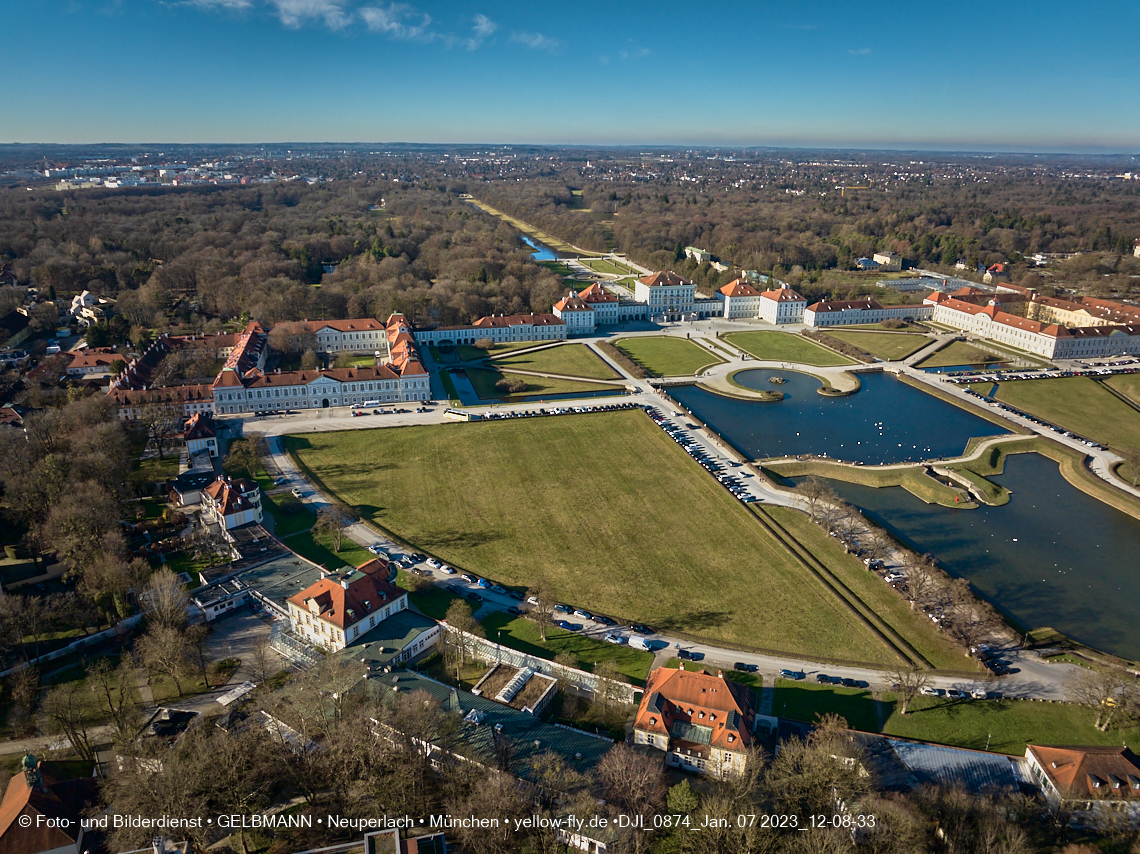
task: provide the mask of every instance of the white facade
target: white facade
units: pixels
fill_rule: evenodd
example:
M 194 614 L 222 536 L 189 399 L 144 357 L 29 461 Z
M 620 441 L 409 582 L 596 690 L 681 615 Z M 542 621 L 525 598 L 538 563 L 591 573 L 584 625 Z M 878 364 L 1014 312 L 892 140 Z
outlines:
M 482 318 L 473 325 L 458 327 L 444 327 L 428 330 L 416 330 L 414 334 L 417 343 L 436 343 L 447 341 L 457 344 L 473 345 L 477 341 L 484 338 L 496 343 L 565 340 L 567 336 L 567 325 L 554 314 L 536 314 L 534 315 L 492 316 Z
M 950 326 L 1051 359 L 1077 359 L 1116 355 L 1140 355 L 1140 325 L 1103 326 L 1069 329 L 1055 324 L 1047 325 L 996 310 L 994 306 L 981 307 L 937 294 L 927 298 L 933 309 L 932 320 Z
M 387 333 L 385 327 L 378 320 L 370 318 L 341 321 L 309 321 L 305 323 L 317 340 L 317 352 L 323 353 L 387 351 Z
M 429 400 L 431 395 L 428 374 L 424 373 L 403 377 L 383 365 L 378 367 L 291 372 L 287 374 L 267 374 L 243 386 L 239 383 L 216 386 L 214 390 L 214 407 L 217 415 L 225 415 L 265 411 L 282 411 L 288 409 L 314 409 L 358 405 L 375 401 L 382 404 Z
M 885 271 L 901 271 L 902 259 L 898 254 L 891 252 L 878 252 L 873 255 L 874 261 L 879 264 L 880 268 Z
M 798 323 L 804 322 L 804 316 L 808 301 L 791 289 L 785 287 L 780 289 L 763 292 L 758 299 L 758 314 L 759 318 L 775 325 Z
M 805 308 L 804 323 L 812 327 L 823 327 L 868 324 L 875 324 L 887 319 L 912 320 L 930 320 L 934 312 L 930 305 L 912 305 L 884 307 L 872 299 L 866 300 L 821 302 Z
M 694 313 L 695 284 L 671 273 L 659 273 L 652 276 L 639 279 L 635 288 L 636 301 L 646 303 L 650 317 L 664 315 L 668 317 Z

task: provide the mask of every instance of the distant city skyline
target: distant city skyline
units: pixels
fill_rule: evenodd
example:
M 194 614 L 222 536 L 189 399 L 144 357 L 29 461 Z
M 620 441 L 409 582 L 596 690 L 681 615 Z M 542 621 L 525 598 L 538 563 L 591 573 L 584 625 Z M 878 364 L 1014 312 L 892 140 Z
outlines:
M 13 0 L 6 9 L 11 74 L 21 85 L 5 87 L 2 143 L 194 143 L 323 142 L 754 146 L 951 151 L 1140 153 L 1140 63 L 1133 36 L 1140 27 L 1140 5 L 1126 2 L 1027 2 L 906 5 L 882 0 L 853 4 L 817 2 L 725 4 L 694 8 L 677 2 L 609 4 L 594 0 L 553 9 L 506 2 L 335 0 L 73 0 L 62 6 L 42 0 Z

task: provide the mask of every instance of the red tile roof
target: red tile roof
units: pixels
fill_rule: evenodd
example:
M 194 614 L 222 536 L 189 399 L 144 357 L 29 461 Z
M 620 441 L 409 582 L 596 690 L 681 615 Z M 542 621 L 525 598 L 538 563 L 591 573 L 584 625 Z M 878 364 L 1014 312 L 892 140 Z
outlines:
M 471 325 L 476 328 L 501 328 L 526 325 L 545 326 L 552 326 L 565 325 L 563 321 L 554 314 L 518 314 L 514 315 L 494 315 L 481 317 Z
M 119 406 L 139 406 L 156 403 L 165 404 L 180 404 L 196 402 L 209 402 L 213 400 L 213 389 L 207 385 L 196 385 L 151 389 L 112 389 L 109 393 L 109 398 Z
M 586 303 L 571 289 L 559 302 L 555 304 L 554 308 L 561 312 L 588 311 L 592 311 L 592 308 Z
M 764 298 L 778 302 L 791 301 L 798 301 L 807 302 L 805 298 L 789 287 L 783 287 L 765 291 L 760 295 Z
M 821 301 L 807 307 L 807 310 L 816 313 L 863 309 L 882 309 L 885 307 L 873 299 L 869 297 L 862 300 L 828 301 Z
M 79 818 L 86 816 L 86 809 L 96 796 L 97 782 L 94 778 L 63 779 L 50 762 L 39 762 L 41 784 L 33 788 L 28 786 L 23 771 L 11 777 L 0 803 L 0 854 L 34 854 L 59 848 L 74 847 L 80 835 Z M 26 828 L 21 825 L 21 819 L 30 823 Z M 66 827 L 50 826 L 66 823 Z
M 743 280 L 738 278 L 720 288 L 718 292 L 727 297 L 735 298 L 760 296 L 760 293 Z
M 244 479 L 233 480 L 232 478 L 220 477 L 202 491 L 220 511 L 223 516 L 229 516 L 252 509 L 251 497 L 260 489 L 256 484 Z
M 307 329 L 314 333 L 324 328 L 331 328 L 340 332 L 365 331 L 379 331 L 385 329 L 385 325 L 373 318 L 362 318 L 358 319 L 338 320 L 320 320 L 312 321 L 308 320 L 304 322 Z
M 667 287 L 690 286 L 694 284 L 693 282 L 685 279 L 672 271 L 659 272 L 640 278 L 639 281 L 644 284 L 651 287 Z
M 578 294 L 578 297 L 587 303 L 619 302 L 619 298 L 615 295 L 609 292 L 600 283 L 594 283 L 589 286 Z
M 216 437 L 216 432 L 213 425 L 212 420 L 207 413 L 194 413 L 186 423 L 183 434 L 184 441 L 212 438 Z
M 1053 747 L 1030 745 L 1026 748 L 1048 776 L 1063 799 L 1086 800 L 1140 800 L 1140 762 L 1128 747 Z
M 355 569 L 329 575 L 288 599 L 290 603 L 323 619 L 342 630 L 393 603 L 403 595 L 403 590 L 387 582 L 389 567 L 387 562 L 379 559 L 373 559 L 361 565 Z
M 680 723 L 709 729 L 709 744 L 720 749 L 742 751 L 750 744 L 754 713 L 752 692 L 744 686 L 726 679 L 719 672 L 716 677 L 705 673 L 659 667 L 652 672 L 645 688 L 635 721 L 635 729 L 672 735 L 674 725 Z

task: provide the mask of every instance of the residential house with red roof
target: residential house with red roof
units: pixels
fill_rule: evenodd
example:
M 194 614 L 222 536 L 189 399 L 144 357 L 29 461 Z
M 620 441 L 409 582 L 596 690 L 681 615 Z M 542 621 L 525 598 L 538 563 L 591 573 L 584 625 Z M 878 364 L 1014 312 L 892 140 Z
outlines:
M 681 669 L 659 667 L 653 670 L 646 685 L 634 724 L 635 744 L 655 747 L 665 751 L 665 763 L 670 766 L 720 777 L 738 774 L 743 770 L 747 751 L 752 742 L 755 719 L 755 693 L 745 686 L 729 680 L 719 670 L 716 676 L 685 670 L 682 662 Z
M 1004 282 L 1009 281 L 1010 277 L 1007 265 L 1003 263 L 995 263 L 986 268 L 986 272 L 983 276 L 983 283 Z
M 92 348 L 71 353 L 71 361 L 66 370 L 66 374 L 70 377 L 81 377 L 90 374 L 104 374 L 109 373 L 112 365 L 117 361 L 122 361 L 125 367 L 127 360 L 113 348 Z
M 407 608 L 407 592 L 388 581 L 390 570 L 387 561 L 374 558 L 356 568 L 325 574 L 310 586 L 288 598 L 287 602 L 293 632 L 311 644 L 333 651 L 342 649 L 382 621 Z
M 260 490 L 257 484 L 248 480 L 220 476 L 201 492 L 202 509 L 208 519 L 225 531 L 253 522 L 259 524 L 263 521 Z
M 208 452 L 210 457 L 218 456 L 217 434 L 212 417 L 207 412 L 200 412 L 192 415 L 184 426 L 183 437 L 188 455 L 192 457 L 197 453 Z
M 1127 746 L 1055 747 L 1027 745 L 1025 756 L 1029 770 L 1052 808 L 1072 813 L 1074 823 L 1097 825 L 1103 823 L 1117 824 L 1120 820 L 1133 826 L 1140 824 L 1140 760 Z

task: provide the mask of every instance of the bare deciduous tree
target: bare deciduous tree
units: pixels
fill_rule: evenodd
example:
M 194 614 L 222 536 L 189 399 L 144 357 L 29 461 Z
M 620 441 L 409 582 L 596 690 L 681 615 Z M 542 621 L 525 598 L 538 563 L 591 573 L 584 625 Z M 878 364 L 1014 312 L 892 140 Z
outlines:
M 159 625 L 181 629 L 187 624 L 188 616 L 189 597 L 183 584 L 169 568 L 163 566 L 153 574 L 146 584 L 140 598 L 151 619 Z
M 340 552 L 343 542 L 345 530 L 357 521 L 357 517 L 353 510 L 346 505 L 338 502 L 334 502 L 320 509 L 313 529 L 320 535 L 328 535 L 332 540 L 334 552 Z
M 555 594 L 548 580 L 541 576 L 532 582 L 527 592 L 527 597 L 532 606 L 528 614 L 537 624 L 543 641 L 547 640 L 547 630 L 553 622 L 554 609 L 556 602 Z
M 927 687 L 931 684 L 930 674 L 925 671 L 921 671 L 916 668 L 899 668 L 890 672 L 889 676 L 892 682 L 892 689 L 899 698 L 901 704 L 899 710 L 901 715 L 907 714 L 910 702 L 921 693 L 922 689 Z

